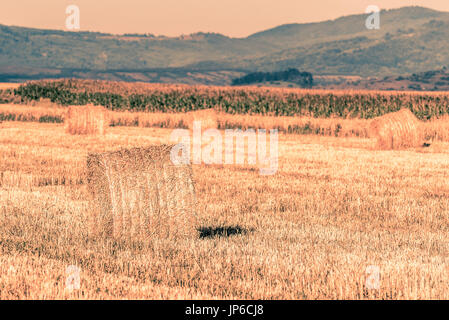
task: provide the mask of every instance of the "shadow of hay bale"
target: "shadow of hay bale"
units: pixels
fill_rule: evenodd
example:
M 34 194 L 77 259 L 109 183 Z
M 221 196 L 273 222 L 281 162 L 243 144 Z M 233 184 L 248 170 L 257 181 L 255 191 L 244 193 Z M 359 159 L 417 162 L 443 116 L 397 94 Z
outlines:
M 173 146 L 165 145 L 143 148 L 123 149 L 118 151 L 95 154 L 89 154 L 87 160 L 87 182 L 90 195 L 89 233 L 94 237 L 110 237 L 117 239 L 145 241 L 154 238 L 190 238 L 195 236 L 195 209 L 196 205 L 195 192 L 191 166 L 184 164 L 174 165 L 169 157 Z
M 200 239 L 219 237 L 227 237 L 235 235 L 242 235 L 247 234 L 254 231 L 254 229 L 246 229 L 239 226 L 224 226 L 220 227 L 201 227 L 197 229 L 199 236 Z

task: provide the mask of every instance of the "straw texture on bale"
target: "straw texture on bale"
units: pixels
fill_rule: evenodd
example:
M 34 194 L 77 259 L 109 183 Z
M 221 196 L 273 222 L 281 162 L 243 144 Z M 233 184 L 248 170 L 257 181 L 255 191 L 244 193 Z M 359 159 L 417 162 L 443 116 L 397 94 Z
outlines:
M 387 114 L 376 118 L 371 121 L 369 132 L 370 132 L 370 136 L 377 139 L 377 148 L 382 149 L 400 149 L 414 147 L 419 147 L 423 145 L 423 137 L 421 123 L 409 109 L 402 109 L 399 111 Z
M 218 115 L 215 109 L 211 108 L 210 109 L 206 109 L 188 112 L 187 115 L 187 121 L 188 127 L 189 129 L 193 129 L 193 122 L 196 121 L 200 121 L 201 123 L 201 129 L 203 130 L 210 129 L 214 129 L 218 128 Z
M 84 106 L 69 106 L 68 108 L 67 115 L 65 120 L 66 124 L 66 132 L 72 134 L 94 134 L 103 135 L 105 132 L 109 124 L 108 121 L 107 110 L 101 106 L 86 105 Z
M 116 239 L 145 241 L 154 238 L 188 238 L 195 235 L 195 193 L 191 166 L 184 164 L 177 165 L 173 164 L 170 158 L 170 152 L 173 146 L 165 145 L 143 148 L 123 149 L 118 151 L 96 154 L 89 154 L 87 160 L 87 177 L 90 200 L 89 231 L 94 236 L 112 237 Z

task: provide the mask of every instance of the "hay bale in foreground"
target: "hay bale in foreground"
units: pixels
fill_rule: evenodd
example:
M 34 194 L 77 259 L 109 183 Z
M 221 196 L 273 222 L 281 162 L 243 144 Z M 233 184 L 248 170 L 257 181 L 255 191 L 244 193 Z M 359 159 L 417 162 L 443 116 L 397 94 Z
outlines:
M 94 236 L 112 237 L 116 239 L 144 241 L 153 238 L 187 238 L 195 236 L 195 193 L 192 175 L 192 169 L 190 165 L 174 165 L 170 159 L 170 152 L 173 146 L 165 145 L 143 148 L 123 149 L 118 151 L 96 154 L 89 154 L 87 160 L 87 172 L 88 187 L 91 197 L 90 202 L 89 231 Z
M 400 111 L 389 113 L 380 117 L 373 119 L 370 124 L 369 133 L 370 137 L 377 139 L 377 148 L 382 149 L 398 149 L 414 147 L 419 147 L 423 145 L 423 136 L 421 128 L 421 123 L 409 109 L 401 109 Z
M 200 121 L 201 123 L 201 129 L 203 130 L 210 129 L 214 129 L 218 128 L 218 115 L 215 109 L 211 108 L 210 109 L 206 109 L 194 111 L 191 111 L 186 113 L 187 117 L 187 124 L 189 129 L 193 129 L 193 122 L 196 121 Z
M 66 132 L 72 134 L 96 134 L 103 135 L 109 125 L 108 120 L 107 111 L 104 107 L 100 106 L 88 105 L 83 106 L 69 106 L 68 108 L 67 115 L 65 120 L 66 126 Z

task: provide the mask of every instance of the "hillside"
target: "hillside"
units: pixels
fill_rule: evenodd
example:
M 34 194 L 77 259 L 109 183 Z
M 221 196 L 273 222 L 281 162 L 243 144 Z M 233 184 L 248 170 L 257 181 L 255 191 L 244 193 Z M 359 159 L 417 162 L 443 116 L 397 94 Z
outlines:
M 449 72 L 446 67 L 439 70 L 435 70 L 407 75 L 399 76 L 388 76 L 381 78 L 369 78 L 365 79 L 358 77 L 340 77 L 324 76 L 318 77 L 317 85 L 313 88 L 334 89 L 373 90 L 406 91 L 449 91 Z
M 24 28 L 0 25 L 0 80 L 5 81 L 18 81 L 26 79 L 61 77 L 94 78 L 112 80 L 216 84 L 229 84 L 232 79 L 253 71 L 274 71 L 295 68 L 311 72 L 315 75 L 356 75 L 364 77 L 402 75 L 439 69 L 444 66 L 449 66 L 449 13 L 436 11 L 420 7 L 407 7 L 381 12 L 381 30 L 369 30 L 365 28 L 366 14 L 347 16 L 334 20 L 317 23 L 283 25 L 242 38 L 233 38 L 213 33 L 198 33 L 174 38 L 149 35 L 116 35 L 93 32 L 70 32 Z M 192 72 L 198 74 L 192 78 Z

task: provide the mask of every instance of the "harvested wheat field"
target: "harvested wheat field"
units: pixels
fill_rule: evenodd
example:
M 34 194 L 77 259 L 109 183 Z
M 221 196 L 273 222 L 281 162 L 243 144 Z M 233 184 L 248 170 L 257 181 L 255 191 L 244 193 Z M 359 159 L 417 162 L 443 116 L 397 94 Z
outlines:
M 20 83 L 10 83 L 0 82 L 0 90 L 9 89 L 13 89 L 17 88 L 22 84 Z
M 449 165 L 449 143 L 436 141 L 431 147 L 397 150 L 372 150 L 373 138 L 279 134 L 279 167 L 276 174 L 263 176 L 252 165 L 192 165 L 192 178 L 195 183 L 196 215 L 195 230 L 191 237 L 150 237 L 148 242 L 103 236 L 91 239 L 87 225 L 92 213 L 86 160 L 89 154 L 113 153 L 120 149 L 144 148 L 170 143 L 171 128 L 110 127 L 104 135 L 72 135 L 65 132 L 64 124 L 7 121 L 0 131 L 0 261 L 0 299 L 145 299 L 449 299 L 449 242 L 448 238 L 449 184 L 447 180 Z M 66 286 L 67 270 L 72 270 L 75 265 L 79 271 L 79 288 Z M 132 190 L 130 182 L 119 177 L 115 181 L 124 183 L 116 192 Z M 377 269 L 379 273 L 377 288 L 371 277 Z M 141 170 L 127 169 L 142 178 Z M 135 196 L 123 193 L 122 198 Z

